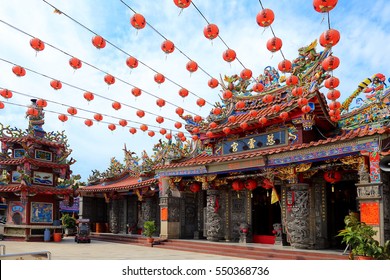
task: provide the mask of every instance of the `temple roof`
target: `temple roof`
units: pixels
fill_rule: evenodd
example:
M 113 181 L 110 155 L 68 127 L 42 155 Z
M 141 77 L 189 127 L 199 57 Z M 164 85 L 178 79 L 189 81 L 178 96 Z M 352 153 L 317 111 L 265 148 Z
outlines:
M 36 166 L 42 167 L 57 168 L 61 168 L 65 167 L 68 169 L 70 168 L 68 164 L 53 163 L 53 162 L 38 160 L 32 158 L 26 157 L 21 157 L 23 158 L 0 159 L 0 165 L 20 165 L 26 162 L 27 162 Z
M 97 192 L 118 191 L 123 191 L 136 189 L 152 185 L 153 184 L 157 183 L 157 179 L 153 178 L 140 181 L 139 177 L 126 177 L 114 182 L 105 182 L 97 185 L 81 187 L 77 190 L 82 193 L 91 192 Z
M 53 141 L 54 139 L 37 138 L 32 135 L 16 136 L 15 135 L 9 136 L 3 133 L 1 134 L 0 135 L 0 140 L 1 142 L 10 143 L 20 143 L 33 142 L 38 144 L 45 145 L 58 148 L 62 148 L 66 147 L 66 143 L 59 142 Z
M 18 192 L 23 190 L 27 190 L 30 194 L 33 193 L 39 194 L 40 193 L 47 194 L 60 195 L 64 195 L 68 194 L 69 195 L 73 194 L 73 189 L 67 188 L 60 188 L 50 187 L 38 185 L 28 185 L 19 183 L 15 184 L 16 183 L 13 183 L 5 185 L 0 185 L 0 192 Z

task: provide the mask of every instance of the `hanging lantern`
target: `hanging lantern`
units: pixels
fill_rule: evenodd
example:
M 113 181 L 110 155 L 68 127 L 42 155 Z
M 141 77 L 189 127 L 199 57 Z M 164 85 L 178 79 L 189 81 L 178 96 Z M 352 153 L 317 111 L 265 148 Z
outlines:
M 232 186 L 233 190 L 238 191 L 236 192 L 243 190 L 245 186 L 243 182 L 240 180 L 236 180 L 232 182 Z
M 172 138 L 172 134 L 168 133 L 170 134 L 166 134 L 165 137 L 166 139 L 171 140 Z
M 293 88 L 292 92 L 291 92 L 293 96 L 298 97 L 298 96 L 302 96 L 304 91 L 303 87 L 297 87 Z
M 196 141 L 200 138 L 196 135 L 193 135 L 192 138 L 193 141 Z
M 268 94 L 264 96 L 262 100 L 263 100 L 264 103 L 271 103 L 274 99 L 273 95 L 269 94 Z
M 46 107 L 48 103 L 47 102 L 47 101 L 43 99 L 39 99 L 39 101 L 38 99 L 36 103 L 37 105 L 37 106 L 42 108 Z
M 176 123 L 174 124 L 175 128 L 180 129 L 182 127 L 182 123 L 178 122 L 174 122 Z
M 26 114 L 29 116 L 31 116 L 35 117 L 39 115 L 39 111 L 36 109 L 32 107 L 29 107 L 27 110 Z M 65 116 L 66 118 L 66 115 Z
M 169 54 L 173 52 L 175 48 L 174 44 L 173 42 L 169 40 L 166 40 L 162 43 L 161 48 L 166 54 Z
M 244 69 L 240 72 L 240 76 L 243 80 L 247 80 L 251 79 L 252 75 L 252 71 L 249 69 Z
M 242 130 L 246 130 L 248 127 L 248 126 L 247 122 L 242 122 L 240 125 L 240 126 Z
M 286 84 L 289 86 L 297 85 L 299 81 L 298 77 L 294 75 L 290 75 L 286 80 Z
M 184 137 L 184 133 L 182 132 L 178 132 L 177 134 L 178 138 L 180 138 Z
M 333 117 L 340 116 L 341 112 L 340 109 L 333 109 L 335 110 L 330 110 L 329 112 L 329 116 Z
M 199 133 L 200 131 L 199 127 L 194 127 L 192 131 L 194 133 Z
M 333 184 L 339 182 L 341 180 L 342 176 L 340 172 L 335 170 L 329 170 L 324 173 L 324 178 L 326 182 Z
M 279 115 L 279 116 L 283 121 L 287 120 L 288 116 L 288 113 L 286 112 L 281 112 Z
M 300 107 L 304 106 L 308 104 L 308 99 L 306 98 L 299 98 L 298 100 L 298 104 Z
M 65 122 L 69 119 L 68 118 L 65 114 L 60 114 L 58 117 L 59 120 L 63 122 Z
M 280 105 L 276 105 L 278 104 L 274 105 L 271 107 L 272 112 L 274 113 L 278 113 L 279 112 L 281 108 Z
M 245 181 L 245 188 L 250 191 L 252 191 L 257 188 L 257 181 L 253 179 L 249 179 Z
M 229 135 L 231 133 L 231 129 L 228 127 L 224 127 L 222 131 L 227 135 Z
M 281 39 L 277 37 L 274 37 L 268 40 L 266 45 L 268 50 L 272 52 L 274 52 L 279 51 L 282 47 L 282 41 Z
M 236 121 L 236 117 L 233 115 L 232 115 L 228 117 L 228 122 L 231 123 L 235 123 Z
M 226 100 L 232 98 L 233 94 L 230 90 L 225 90 L 223 93 L 223 99 Z
M 93 121 L 89 119 L 86 119 L 84 122 L 85 125 L 89 127 L 93 125 Z
M 253 118 L 257 117 L 258 115 L 258 111 L 256 110 L 250 110 L 249 115 Z
M 327 94 L 327 98 L 330 100 L 335 100 L 339 98 L 340 98 L 341 94 L 340 91 L 336 90 L 337 89 L 334 89 L 330 90 Z
M 340 61 L 338 57 L 333 56 L 329 56 L 322 62 L 322 66 L 325 71 L 331 71 L 335 69 L 340 65 Z
M 88 102 L 93 100 L 94 98 L 94 94 L 90 92 L 85 92 L 83 96 L 84 96 L 84 97 Z
M 186 69 L 190 72 L 192 73 L 193 72 L 197 71 L 198 67 L 198 64 L 194 61 L 190 60 L 192 61 L 189 61 L 186 65 Z
M 164 83 L 165 79 L 165 76 L 164 75 L 160 73 L 156 73 L 154 76 L 154 81 L 159 84 Z
M 187 89 L 183 88 L 182 87 L 179 91 L 179 95 L 184 98 L 188 96 L 189 93 Z
M 166 103 L 164 99 L 160 98 L 156 100 L 157 107 L 158 105 L 160 108 L 164 106 L 165 106 Z
M 175 111 L 177 115 L 178 114 L 180 116 L 182 116 L 184 112 L 184 109 L 180 107 L 177 107 Z
M 220 115 L 222 113 L 222 109 L 219 107 L 217 107 L 213 109 L 212 112 L 214 115 Z
M 329 108 L 331 110 L 333 110 L 341 108 L 341 103 L 337 101 L 332 101 L 331 103 L 330 101 Z
M 0 109 L 4 109 L 5 106 L 3 102 L 0 101 Z
M 141 124 L 140 127 L 141 130 L 145 132 L 147 129 L 148 131 L 148 126 L 145 124 Z
M 156 118 L 156 122 L 160 124 L 164 122 L 164 118 L 161 116 L 157 116 Z
M 208 82 L 208 86 L 211 88 L 216 88 L 219 84 L 218 80 L 214 78 L 211 78 Z
M 115 83 L 115 77 L 109 74 L 106 74 L 104 78 L 104 81 L 109 85 L 111 85 Z
M 242 101 L 238 101 L 235 105 L 236 110 L 240 110 L 244 108 L 245 108 L 245 102 L 241 100 Z
M 164 135 L 168 132 L 167 131 L 165 128 L 161 128 L 159 132 L 160 132 L 160 134 Z
M 273 22 L 275 18 L 274 12 L 270 9 L 264 9 L 258 13 L 256 17 L 256 20 L 259 26 L 263 27 L 267 27 L 271 25 Z
M 183 9 L 186 8 L 190 5 L 192 1 L 190 0 L 173 0 L 176 6 Z
M 337 4 L 338 0 L 313 0 L 313 6 L 316 11 L 321 13 L 325 13 L 331 11 Z
M 341 116 L 339 115 L 334 115 L 336 116 L 331 116 L 330 119 L 334 122 L 338 122 L 341 118 Z
M 26 70 L 22 67 L 18 65 L 14 65 L 16 66 L 13 66 L 12 70 L 15 75 L 19 77 L 25 76 L 26 72 Z
M 208 39 L 212 40 L 219 36 L 219 29 L 217 25 L 213 24 L 209 24 L 204 28 L 203 32 L 205 37 Z
M 211 138 L 214 136 L 213 132 L 209 131 L 206 133 L 206 137 Z
M 325 48 L 330 48 L 334 46 L 339 42 L 340 38 L 340 33 L 338 30 L 332 29 L 328 29 L 320 35 L 319 41 L 321 46 Z
M 264 89 L 264 85 L 261 83 L 255 83 L 252 88 L 253 91 L 256 92 L 262 92 Z
M 308 105 L 306 105 L 302 107 L 301 110 L 304 114 L 306 114 L 310 112 L 311 111 L 311 107 Z
M 92 38 L 92 43 L 97 49 L 101 49 L 105 47 L 106 45 L 106 41 L 99 35 L 97 35 Z
M 209 122 L 209 127 L 210 129 L 214 129 L 218 126 L 217 123 L 213 122 L 211 122 L 210 124 Z
M 62 83 L 60 81 L 56 80 L 52 80 L 50 83 L 51 87 L 56 90 L 58 90 L 62 88 Z
M 153 131 L 148 131 L 148 135 L 151 137 L 154 137 L 155 136 L 155 132 Z
M 67 110 L 68 113 L 73 116 L 77 114 L 77 109 L 74 107 L 69 107 Z
M 231 49 L 227 49 L 223 54 L 223 59 L 228 62 L 230 63 L 231 62 L 235 60 L 236 58 L 236 53 L 235 51 Z
M 134 135 L 137 131 L 137 129 L 133 127 L 129 129 L 129 132 Z
M 134 87 L 131 91 L 132 95 L 136 97 L 140 96 L 142 92 L 141 89 L 140 89 L 136 87 Z
M 131 68 L 132 69 L 136 68 L 138 65 L 138 60 L 134 57 L 131 56 L 127 58 L 126 62 L 127 66 Z
M 267 118 L 263 116 L 263 118 L 262 116 L 259 120 L 259 122 L 261 125 L 265 125 L 268 121 L 268 119 Z
M 198 123 L 202 121 L 202 117 L 198 115 L 194 116 L 194 120 L 197 124 Z
M 6 89 L 2 89 L 1 91 L 0 89 L 0 94 L 3 98 L 7 99 L 12 98 L 13 94 L 10 90 Z
M 278 69 L 282 72 L 291 72 L 292 70 L 292 65 L 291 61 L 290 61 L 286 59 L 282 61 L 278 64 Z
M 206 102 L 203 98 L 199 98 L 196 103 L 198 103 L 196 104 L 200 107 L 203 107 L 206 103 Z
M 114 124 L 109 124 L 108 126 L 109 130 L 114 131 L 116 129 L 116 125 Z
M 45 46 L 44 42 L 37 38 L 34 38 L 30 40 L 30 45 L 34 50 L 38 52 L 39 51 L 40 51 L 44 50 Z
M 137 29 L 143 29 L 145 27 L 146 23 L 146 21 L 143 15 L 136 13 L 131 17 L 130 22 L 133 27 Z
M 200 191 L 201 189 L 201 185 L 198 183 L 194 183 L 192 184 L 191 184 L 190 188 L 191 192 L 196 193 Z
M 95 114 L 94 115 L 94 119 L 99 122 L 103 120 L 103 116 L 101 114 L 97 113 Z
M 121 103 L 120 103 L 116 101 L 115 100 L 112 104 L 112 108 L 116 110 L 122 109 L 121 108 Z
M 145 116 L 145 112 L 142 110 L 137 110 L 136 115 L 140 118 L 144 117 Z
M 329 89 L 333 89 L 339 86 L 340 82 L 338 78 L 334 77 L 331 77 L 327 79 L 324 82 L 324 86 Z
M 69 63 L 72 68 L 76 70 L 77 69 L 81 68 L 82 64 L 81 60 L 75 57 L 71 57 L 73 58 L 70 58 Z

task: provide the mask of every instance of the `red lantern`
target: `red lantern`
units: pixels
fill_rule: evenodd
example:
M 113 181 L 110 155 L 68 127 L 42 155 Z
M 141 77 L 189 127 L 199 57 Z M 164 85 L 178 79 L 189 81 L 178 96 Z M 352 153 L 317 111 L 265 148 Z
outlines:
M 249 113 L 251 117 L 255 118 L 256 116 L 257 118 L 258 112 L 257 110 L 256 110 L 251 110 Z
M 341 94 L 340 91 L 336 90 L 337 89 L 334 89 L 330 90 L 327 94 L 327 98 L 330 100 L 335 100 L 339 98 L 340 98 Z
M 87 101 L 91 101 L 95 98 L 94 97 L 93 93 L 89 92 L 85 92 L 83 96 L 84 96 L 84 97 Z
M 164 75 L 160 73 L 156 73 L 154 76 L 154 81 L 159 84 L 164 83 L 165 79 Z
M 143 15 L 136 13 L 131 17 L 130 22 L 133 27 L 137 29 L 143 29 L 145 27 L 146 23 L 146 21 Z
M 28 116 L 34 116 L 34 117 L 38 116 L 39 113 L 37 109 L 31 107 L 29 108 L 28 108 L 26 113 L 27 113 Z M 64 116 L 67 118 L 65 114 Z
M 240 126 L 242 130 L 246 130 L 248 128 L 248 124 L 246 122 L 242 122 L 240 125 Z
M 204 106 L 206 102 L 203 98 L 199 98 L 196 103 L 198 103 L 196 104 L 200 107 L 203 107 Z
M 292 68 L 292 62 L 286 59 L 282 61 L 278 64 L 278 69 L 282 72 L 291 72 Z
M 232 115 L 228 117 L 228 122 L 231 123 L 235 123 L 236 121 L 236 117 L 233 115 Z
M 120 103 L 116 101 L 115 100 L 112 104 L 113 109 L 117 110 L 121 109 L 121 103 Z
M 252 90 L 255 92 L 262 92 L 264 89 L 264 85 L 261 83 L 257 83 L 253 85 Z
M 286 112 L 281 112 L 279 115 L 279 116 L 283 121 L 287 120 L 288 116 L 288 113 Z
M 317 12 L 324 13 L 328 12 L 334 8 L 337 4 L 338 0 L 313 0 L 313 6 L 314 8 Z
M 293 96 L 298 97 L 298 96 L 302 96 L 304 91 L 303 87 L 296 87 L 291 91 L 293 92 L 291 92 Z
M 335 110 L 330 110 L 329 112 L 329 116 L 333 117 L 336 116 L 340 116 L 341 112 L 339 109 L 333 109 Z
M 244 80 L 249 80 L 252 76 L 252 71 L 249 69 L 243 69 L 240 74 L 240 77 Z
M 134 135 L 137 131 L 137 129 L 136 129 L 133 127 L 129 129 L 129 132 Z
M 203 32 L 205 37 L 208 39 L 212 40 L 216 38 L 219 34 L 219 29 L 217 25 L 213 24 L 209 24 L 204 28 Z
M 106 74 L 104 78 L 104 81 L 109 85 L 111 85 L 115 83 L 115 77 L 109 74 Z
M 333 170 L 329 170 L 331 171 L 326 171 L 324 174 L 324 178 L 326 182 L 333 184 L 341 180 L 342 176 L 340 172 Z
M 65 122 L 69 119 L 68 118 L 65 114 L 60 114 L 58 117 L 59 120 L 63 122 Z
M 164 118 L 161 116 L 157 116 L 156 118 L 156 122 L 160 124 L 164 122 Z
M 327 30 L 321 34 L 319 39 L 320 45 L 326 48 L 330 48 L 334 46 L 338 43 L 340 39 L 340 32 L 334 29 L 329 29 Z
M 182 127 L 182 123 L 178 122 L 177 122 L 173 125 L 178 129 L 180 129 Z
M 135 57 L 129 56 L 131 57 L 127 58 L 126 63 L 128 67 L 132 68 L 132 69 L 137 67 L 138 65 L 138 61 Z
M 194 133 L 199 133 L 200 131 L 199 127 L 194 127 L 192 131 Z
M 141 130 L 144 131 L 148 130 L 148 126 L 145 124 L 141 124 L 140 127 Z
M 294 75 L 292 75 L 288 77 L 286 81 L 286 83 L 288 86 L 297 85 L 299 81 L 298 77 Z
M 231 129 L 228 127 L 224 127 L 222 131 L 227 135 L 231 133 Z
M 98 35 L 97 35 L 92 38 L 92 43 L 96 48 L 101 49 L 105 47 L 106 45 L 106 41 L 103 39 L 104 38 Z
M 324 86 L 329 89 L 333 89 L 339 86 L 340 82 L 338 78 L 334 77 L 329 77 L 331 78 L 326 79 L 324 83 Z
M 256 180 L 252 179 L 249 179 L 245 181 L 245 188 L 251 191 L 253 191 L 256 187 L 257 189 L 257 184 Z
M 263 182 L 262 187 L 267 190 L 273 188 L 274 186 L 273 182 L 272 182 L 268 179 L 267 178 L 263 180 Z
M 198 123 L 202 121 L 202 117 L 198 115 L 197 115 L 195 116 L 194 117 L 194 121 Z
M 273 113 L 278 113 L 279 112 L 281 108 L 280 105 L 273 105 L 271 109 Z
M 216 115 L 220 115 L 222 113 L 222 109 L 219 107 L 217 107 L 213 109 L 213 114 Z
M 184 137 L 184 133 L 182 132 L 178 132 L 177 134 L 178 138 L 180 138 Z
M 174 44 L 173 42 L 169 40 L 166 40 L 162 43 L 161 48 L 166 54 L 169 54 L 173 52 L 175 48 Z
M 58 90 L 62 88 L 62 83 L 60 81 L 56 80 L 52 80 L 50 83 L 51 87 L 56 90 Z
M 132 95 L 136 97 L 140 96 L 142 92 L 141 89 L 140 89 L 136 87 L 134 87 L 131 91 Z
M 81 68 L 82 64 L 81 60 L 75 57 L 71 57 L 73 58 L 70 58 L 69 63 L 72 68 L 76 70 L 77 69 Z
M 5 107 L 3 102 L 0 101 L 0 109 L 4 109 L 4 107 Z
M 192 1 L 190 0 L 173 0 L 176 6 L 183 9 L 186 8 L 190 5 Z
M 212 129 L 216 128 L 218 126 L 217 123 L 213 122 L 212 122 L 209 124 L 209 128 Z
M 37 38 L 34 38 L 30 40 L 30 45 L 34 50 L 38 52 L 39 51 L 40 51 L 44 50 L 45 46 L 44 42 Z
M 243 101 L 239 101 L 235 104 L 235 108 L 238 110 L 245 108 L 245 102 Z
M 182 87 L 179 91 L 179 95 L 184 98 L 188 96 L 189 93 L 187 89 L 183 88 Z
M 68 113 L 73 116 L 77 114 L 77 109 L 74 107 L 69 107 L 67 110 Z
M 272 102 L 274 98 L 271 94 L 268 94 L 264 96 L 262 100 L 263 100 L 264 103 L 270 103 Z
M 298 100 L 298 104 L 300 107 L 304 106 L 308 104 L 308 99 L 306 98 L 299 98 Z
M 160 130 L 160 134 L 165 135 L 167 131 L 165 128 L 161 128 Z
M 140 118 L 144 117 L 145 116 L 145 112 L 142 110 L 137 110 L 136 115 Z
M 155 136 L 155 132 L 153 131 L 148 131 L 148 135 L 151 137 L 154 137 Z
M 311 107 L 307 105 L 306 105 L 302 107 L 301 110 L 304 114 L 309 113 L 311 111 Z
M 223 99 L 227 100 L 228 99 L 232 98 L 233 94 L 230 90 L 225 90 L 223 93 Z
M 261 125 L 265 125 L 268 121 L 268 119 L 267 118 L 263 116 L 263 118 L 262 116 L 259 120 L 259 122 Z
M 103 119 L 103 116 L 101 114 L 97 113 L 95 114 L 94 115 L 94 119 L 99 122 L 100 121 L 104 120 Z
M 216 88 L 219 84 L 218 80 L 214 78 L 211 78 L 208 82 L 208 86 L 211 88 Z
M 192 137 L 193 141 L 196 141 L 200 138 L 196 135 L 193 135 Z
M 329 109 L 332 110 L 338 109 L 341 108 L 341 103 L 337 101 L 334 101 L 329 104 Z
M 233 190 L 238 191 L 239 191 L 243 190 L 245 186 L 243 182 L 240 180 L 236 180 L 232 182 L 232 186 Z
M 108 127 L 111 131 L 114 131 L 116 129 L 116 125 L 114 124 L 109 124 Z
M 231 49 L 227 49 L 223 54 L 223 59 L 228 62 L 231 62 L 235 60 L 236 58 L 236 53 L 235 51 Z
M 89 127 L 93 125 L 93 121 L 89 119 L 87 119 L 84 121 L 85 125 Z
M 172 138 L 172 134 L 166 134 L 165 137 L 166 139 L 171 140 Z
M 186 65 L 186 69 L 190 72 L 192 73 L 193 72 L 197 71 L 198 67 L 198 64 L 194 61 L 190 60 L 192 61 L 189 61 Z
M 268 40 L 266 45 L 268 50 L 272 52 L 274 52 L 279 51 L 282 47 L 282 41 L 281 39 L 277 37 L 274 37 Z
M 160 108 L 164 106 L 165 106 L 166 103 L 164 99 L 160 98 L 156 100 L 157 107 L 158 105 Z
M 194 183 L 192 184 L 191 184 L 190 188 L 191 192 L 196 193 L 200 191 L 201 189 L 201 187 L 199 183 Z
M 263 27 L 267 27 L 271 25 L 273 22 L 275 17 L 274 12 L 270 9 L 264 9 L 258 13 L 256 17 L 256 20 L 259 26 Z
M 36 106 L 43 108 L 47 106 L 47 101 L 43 99 L 39 99 L 40 100 L 37 100 L 36 104 L 38 105 Z
M 1 91 L 0 89 L 0 94 L 3 98 L 7 99 L 12 98 L 13 94 L 10 90 L 6 89 L 2 89 Z
M 25 76 L 26 72 L 26 71 L 23 67 L 16 65 L 14 66 L 13 66 L 12 70 L 15 75 L 19 77 Z
M 329 56 L 322 62 L 322 66 L 325 71 L 331 71 L 335 69 L 340 65 L 340 61 L 338 57 L 333 56 Z
M 184 109 L 180 107 L 177 107 L 175 111 L 177 115 L 178 114 L 179 116 L 183 115 L 184 111 Z
M 211 138 L 214 136 L 213 132 L 209 131 L 206 133 L 206 137 Z
M 119 125 L 121 125 L 123 127 L 127 126 L 128 123 L 127 120 L 122 119 L 119 121 Z

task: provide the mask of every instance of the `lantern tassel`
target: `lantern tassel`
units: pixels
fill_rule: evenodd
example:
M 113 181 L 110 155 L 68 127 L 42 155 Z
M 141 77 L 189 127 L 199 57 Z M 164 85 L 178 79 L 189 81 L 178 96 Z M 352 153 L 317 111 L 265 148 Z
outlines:
M 331 189 L 333 193 L 334 191 L 334 184 L 332 184 Z

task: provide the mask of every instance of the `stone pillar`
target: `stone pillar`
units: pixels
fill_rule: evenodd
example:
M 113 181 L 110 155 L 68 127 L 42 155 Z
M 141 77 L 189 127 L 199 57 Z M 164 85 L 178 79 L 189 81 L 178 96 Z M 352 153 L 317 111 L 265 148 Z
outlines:
M 327 204 L 326 183 L 322 180 L 313 180 L 313 187 L 309 189 L 310 191 L 310 206 L 310 215 L 311 227 L 312 231 L 311 238 L 313 241 L 315 249 L 323 249 L 328 247 L 328 240 L 327 231 L 328 233 L 327 222 L 328 219 L 327 214 Z
M 204 231 L 203 233 L 204 227 L 204 221 L 203 208 L 204 192 L 202 191 L 200 191 L 196 193 L 197 214 L 197 229 L 194 234 L 194 239 L 199 239 L 203 237 L 204 235 Z
M 313 242 L 310 237 L 311 230 L 310 229 L 310 204 L 309 185 L 302 183 L 295 183 L 287 186 L 286 193 L 286 197 L 284 202 L 286 211 L 284 214 L 286 223 L 285 224 L 287 233 L 287 237 L 290 242 L 291 246 L 295 248 L 308 249 L 313 247 Z
M 220 203 L 218 195 L 219 191 L 214 189 L 210 189 L 208 190 L 207 191 L 207 199 L 206 222 L 206 232 L 207 240 L 214 241 L 218 241 L 220 238 L 220 232 L 222 225 L 222 220 L 219 214 L 218 215 L 219 203 Z
M 169 177 L 165 177 L 160 179 L 159 185 L 160 189 L 160 223 L 161 227 L 160 234 L 160 238 L 165 239 L 171 238 L 174 239 L 180 238 L 180 228 L 181 230 L 180 223 L 180 197 L 176 197 L 172 196 L 172 192 L 169 185 Z

